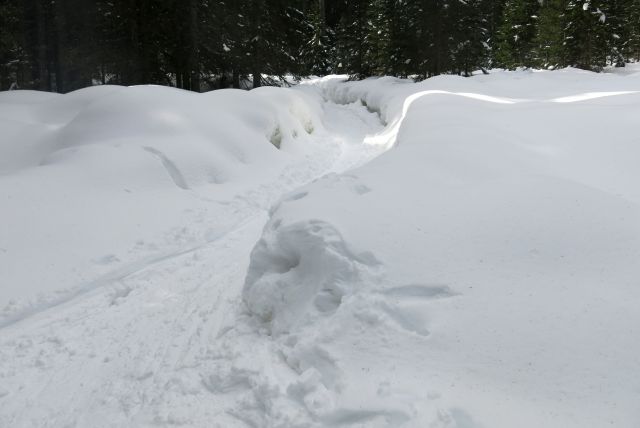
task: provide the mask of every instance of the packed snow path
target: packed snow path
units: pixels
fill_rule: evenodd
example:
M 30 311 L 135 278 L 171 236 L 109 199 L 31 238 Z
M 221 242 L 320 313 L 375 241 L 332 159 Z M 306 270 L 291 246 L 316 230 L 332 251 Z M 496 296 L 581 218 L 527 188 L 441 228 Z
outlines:
M 131 261 L 73 288 L 71 292 L 6 317 L 0 326 L 0 426 L 27 427 L 107 427 L 173 425 L 234 427 L 244 426 L 243 417 L 231 411 L 237 404 L 235 390 L 245 392 L 252 387 L 239 381 L 243 376 L 224 378 L 230 366 L 225 360 L 244 350 L 224 348 L 229 345 L 221 339 L 236 320 L 251 250 L 258 239 L 268 217 L 268 209 L 279 197 L 314 178 L 363 164 L 383 151 L 385 146 L 365 143 L 367 136 L 379 132 L 382 126 L 377 115 L 358 105 L 338 105 L 327 101 L 322 104 L 325 128 L 312 142 L 323 149 L 287 169 L 270 185 L 262 185 L 223 203 L 212 201 L 213 209 L 200 211 L 199 216 L 215 215 L 223 226 L 208 234 L 204 242 L 189 242 L 175 250 Z M 175 168 L 163 160 L 173 181 L 179 174 Z

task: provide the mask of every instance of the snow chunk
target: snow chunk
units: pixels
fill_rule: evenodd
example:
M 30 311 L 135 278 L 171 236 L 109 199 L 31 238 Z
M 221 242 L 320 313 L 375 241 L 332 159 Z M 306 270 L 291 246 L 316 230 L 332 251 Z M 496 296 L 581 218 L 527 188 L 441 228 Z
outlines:
M 316 318 L 335 312 L 341 304 L 345 295 L 352 294 L 362 281 L 363 271 L 377 264 L 375 258 L 367 254 L 356 254 L 347 244 L 339 232 L 328 223 L 312 220 L 281 226 L 281 220 L 276 220 L 269 223 L 261 239 L 253 250 L 243 294 L 248 308 L 264 322 L 273 335 L 294 331 L 302 325 L 312 324 Z M 292 200 L 302 199 L 304 194 L 292 195 Z

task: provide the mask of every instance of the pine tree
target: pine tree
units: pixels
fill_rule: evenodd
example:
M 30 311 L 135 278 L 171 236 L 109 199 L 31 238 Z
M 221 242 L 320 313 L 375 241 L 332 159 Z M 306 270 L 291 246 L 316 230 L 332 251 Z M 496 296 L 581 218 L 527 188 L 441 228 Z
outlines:
M 537 66 L 544 68 L 553 68 L 565 66 L 567 64 L 564 46 L 565 37 L 564 32 L 564 15 L 568 0 L 545 0 L 540 9 L 536 36 L 534 44 L 534 61 Z
M 566 51 L 568 65 L 588 70 L 600 70 L 607 64 L 609 39 L 605 10 L 605 0 L 570 0 L 567 5 L 564 16 L 565 20 L 565 37 L 564 44 Z
M 28 86 L 33 84 L 31 72 L 27 73 L 25 72 L 31 68 L 31 62 L 27 52 L 21 16 L 25 11 L 12 2 L 5 0 L 0 2 L 0 90 L 6 90 L 12 88 Z
M 640 0 L 630 0 L 627 10 L 626 17 L 626 21 L 628 37 L 628 56 L 630 60 L 640 61 Z
M 367 30 L 367 17 L 368 1 L 362 0 L 348 1 L 347 5 L 338 25 L 337 38 L 337 66 L 338 72 L 347 74 L 355 78 L 362 78 L 371 75 L 368 62 L 366 58 L 368 50 Z
M 384 75 L 391 69 L 390 56 L 390 40 L 391 22 L 393 15 L 393 0 L 370 0 L 366 12 L 365 46 L 364 61 L 369 72 L 375 75 Z
M 14 0 L 0 0 L 0 88 L 14 86 L 65 92 L 97 82 L 126 84 L 157 83 L 195 90 L 203 88 L 240 87 L 252 75 L 254 87 L 275 82 L 270 76 L 346 73 L 355 78 L 386 74 L 423 78 L 444 73 L 472 74 L 474 70 L 500 66 L 511 68 L 522 66 L 556 67 L 571 65 L 598 71 L 608 64 L 623 65 L 628 61 L 640 59 L 640 0 L 221 0 Z
M 498 0 L 494 1 L 490 0 L 486 0 L 485 5 L 486 12 L 485 13 L 487 23 L 488 37 L 488 42 L 489 48 L 487 61 L 489 67 L 496 66 L 497 62 L 496 58 L 496 54 L 498 51 L 498 46 L 499 40 L 498 33 L 502 23 L 502 17 L 505 4 L 505 0 Z
M 417 18 L 420 13 L 420 2 L 413 0 L 399 0 L 390 2 L 391 6 L 388 10 L 390 14 L 388 53 L 387 66 L 387 73 L 405 77 L 423 72 L 419 67 L 420 61 L 420 47 L 422 42 L 417 35 L 419 32 L 419 22 Z
M 319 1 L 318 5 L 314 5 L 305 13 L 306 21 L 304 25 L 305 29 L 303 36 L 305 41 L 301 48 L 300 56 L 304 65 L 304 71 L 311 74 L 320 75 L 326 75 L 334 72 L 336 63 L 335 40 L 335 36 L 331 28 L 327 27 L 324 10 Z
M 627 61 L 629 46 L 629 28 L 626 24 L 627 15 L 629 11 L 630 0 L 609 0 L 604 6 L 607 8 L 603 11 L 605 15 L 605 25 L 606 39 L 608 44 L 607 53 L 610 63 L 618 67 L 624 67 Z
M 532 56 L 533 44 L 536 33 L 537 12 L 540 6 L 538 0 L 508 0 L 504 6 L 502 23 L 497 34 L 498 40 L 496 58 L 498 64 L 506 68 L 511 69 L 521 66 L 530 67 L 534 62 Z
M 452 70 L 451 55 L 450 56 L 452 38 L 448 30 L 451 24 L 451 13 L 450 2 L 447 0 L 421 0 L 417 27 L 418 45 L 417 54 L 419 61 L 419 73 L 421 77 L 428 77 L 438 75 Z
M 481 0 L 468 0 L 464 2 L 457 3 L 452 9 L 451 17 L 453 30 L 452 57 L 451 61 L 456 72 L 466 76 L 470 76 L 474 69 L 487 67 L 490 54 L 488 22 L 488 14 L 489 10 L 486 6 L 489 2 Z

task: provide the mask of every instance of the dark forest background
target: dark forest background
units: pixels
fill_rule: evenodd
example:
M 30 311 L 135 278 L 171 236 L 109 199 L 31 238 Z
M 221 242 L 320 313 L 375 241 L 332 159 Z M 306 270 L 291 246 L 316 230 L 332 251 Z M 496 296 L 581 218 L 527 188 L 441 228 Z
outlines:
M 468 75 L 475 70 L 524 67 L 553 68 L 571 66 L 597 71 L 608 65 L 620 66 L 640 58 L 640 0 L 256 0 L 0 0 L 0 90 L 26 88 L 65 92 L 98 83 L 131 85 L 153 83 L 198 91 L 229 87 L 241 87 L 247 80 L 255 86 L 271 83 L 271 76 L 345 74 L 358 78 L 376 75 L 411 76 L 418 79 L 445 73 Z

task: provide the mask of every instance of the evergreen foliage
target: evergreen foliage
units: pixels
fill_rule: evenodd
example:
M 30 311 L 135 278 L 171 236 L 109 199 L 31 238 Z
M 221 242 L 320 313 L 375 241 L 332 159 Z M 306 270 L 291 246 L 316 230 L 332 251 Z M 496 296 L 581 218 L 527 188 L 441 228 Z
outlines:
M 535 47 L 533 54 L 535 64 L 542 68 L 555 68 L 563 66 L 567 63 L 565 52 L 565 11 L 567 6 L 568 0 L 545 0 L 539 11 L 538 24 L 534 43 Z
M 520 66 L 524 66 L 528 67 L 533 65 L 533 43 L 536 33 L 539 4 L 538 0 L 507 0 L 504 6 L 502 23 L 498 30 L 497 37 L 498 42 L 496 56 L 497 63 L 505 68 L 512 69 Z
M 411 76 L 418 79 L 445 73 L 471 75 L 474 71 L 492 68 L 542 67 L 549 68 L 572 66 L 598 71 L 609 65 L 621 66 L 640 59 L 640 0 L 0 0 L 0 89 L 27 88 L 65 92 L 93 84 L 163 84 L 196 91 L 219 88 L 257 86 L 271 83 L 274 77 L 316 75 L 339 73 L 361 78 L 377 75 Z

